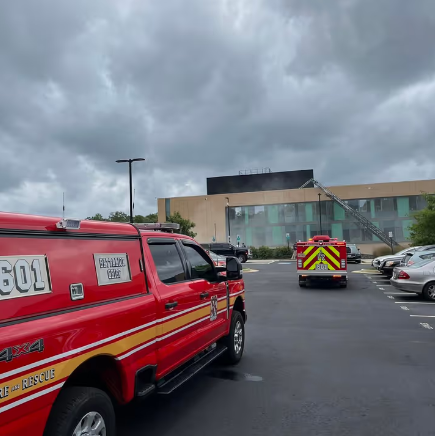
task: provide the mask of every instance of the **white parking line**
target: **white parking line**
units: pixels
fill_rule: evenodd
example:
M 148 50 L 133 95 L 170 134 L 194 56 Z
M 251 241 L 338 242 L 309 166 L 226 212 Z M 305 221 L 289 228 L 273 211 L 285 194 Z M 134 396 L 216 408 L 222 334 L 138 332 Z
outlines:
M 406 306 L 401 306 L 399 307 L 403 310 L 409 311 L 410 309 Z
M 421 304 L 430 305 L 434 305 L 435 303 L 429 302 L 410 302 L 406 304 Z M 395 302 L 399 304 L 402 302 Z
M 418 295 L 419 294 L 413 293 L 408 293 L 392 292 L 384 292 L 384 294 L 389 295 L 400 295 L 404 297 L 414 297 Z
M 420 323 L 420 325 L 424 328 L 429 329 L 433 329 L 433 328 L 430 324 L 426 323 Z
M 427 318 L 425 317 L 430 318 L 435 318 L 435 315 L 410 315 L 410 317 L 416 317 Z
M 392 296 L 388 296 L 389 299 L 396 299 Z

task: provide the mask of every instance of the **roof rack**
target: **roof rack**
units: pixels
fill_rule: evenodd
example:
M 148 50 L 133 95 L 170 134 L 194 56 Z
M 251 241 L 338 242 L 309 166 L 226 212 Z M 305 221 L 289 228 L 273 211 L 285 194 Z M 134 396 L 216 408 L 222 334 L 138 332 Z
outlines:
M 134 226 L 140 230 L 150 230 L 168 232 L 173 233 L 174 230 L 179 230 L 180 228 L 180 224 L 176 223 L 133 223 Z

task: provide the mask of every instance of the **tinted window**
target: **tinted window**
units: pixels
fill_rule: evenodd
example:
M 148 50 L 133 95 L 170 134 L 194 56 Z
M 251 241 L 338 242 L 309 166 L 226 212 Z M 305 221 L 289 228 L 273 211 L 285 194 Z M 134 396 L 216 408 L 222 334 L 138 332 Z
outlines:
M 153 245 L 153 244 L 149 246 L 157 271 L 160 280 L 164 283 L 169 284 L 178 282 L 186 279 L 183 265 L 175 244 L 159 244 Z
M 206 257 L 205 253 L 200 253 L 198 249 L 193 246 L 189 245 L 185 245 L 184 247 L 187 259 L 191 266 L 191 279 L 204 279 L 211 282 L 215 280 L 216 276 L 212 263 L 210 258 Z

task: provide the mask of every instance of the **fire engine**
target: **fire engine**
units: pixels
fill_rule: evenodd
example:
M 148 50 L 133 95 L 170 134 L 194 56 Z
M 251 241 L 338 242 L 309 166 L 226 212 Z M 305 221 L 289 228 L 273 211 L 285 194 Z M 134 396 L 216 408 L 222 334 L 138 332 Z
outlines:
M 152 393 L 169 394 L 218 357 L 222 357 L 230 364 L 237 364 L 243 355 L 246 315 L 244 300 L 245 293 L 241 264 L 237 258 L 228 258 L 225 266 L 216 266 L 202 248 L 192 238 L 172 232 L 177 224 L 132 224 L 74 220 L 5 213 L 0 213 L 0 436 L 32 435 L 36 436 L 115 435 L 114 406 L 143 398 Z
M 338 282 L 341 287 L 347 287 L 347 262 L 346 241 L 337 241 L 337 238 L 331 238 L 326 235 L 317 235 L 305 242 L 300 241 L 296 244 L 297 248 L 297 273 L 299 277 L 299 287 L 305 287 L 310 281 L 319 280 L 332 280 Z

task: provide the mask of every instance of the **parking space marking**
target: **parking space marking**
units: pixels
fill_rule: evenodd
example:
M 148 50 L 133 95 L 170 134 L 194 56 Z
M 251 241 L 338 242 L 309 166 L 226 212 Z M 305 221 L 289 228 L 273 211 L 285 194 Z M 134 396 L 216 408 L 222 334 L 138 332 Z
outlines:
M 418 317 L 427 318 L 425 317 L 430 318 L 435 318 L 435 315 L 410 315 L 410 317 Z
M 386 290 L 382 287 L 379 287 L 379 290 L 384 290 L 382 291 Z
M 401 306 L 399 307 L 403 310 L 409 311 L 410 309 L 406 306 Z
M 420 323 L 420 325 L 424 328 L 429 329 L 433 329 L 433 328 L 430 324 L 426 323 Z
M 386 296 L 390 299 L 396 299 L 392 296 Z
M 435 301 L 434 303 L 430 302 L 409 302 L 406 304 L 418 304 L 433 305 L 435 304 Z M 399 303 L 400 305 L 400 302 L 396 302 Z
M 384 292 L 384 294 L 389 295 L 399 295 L 403 297 L 414 297 L 419 295 L 415 293 L 403 294 L 405 293 L 395 292 Z

